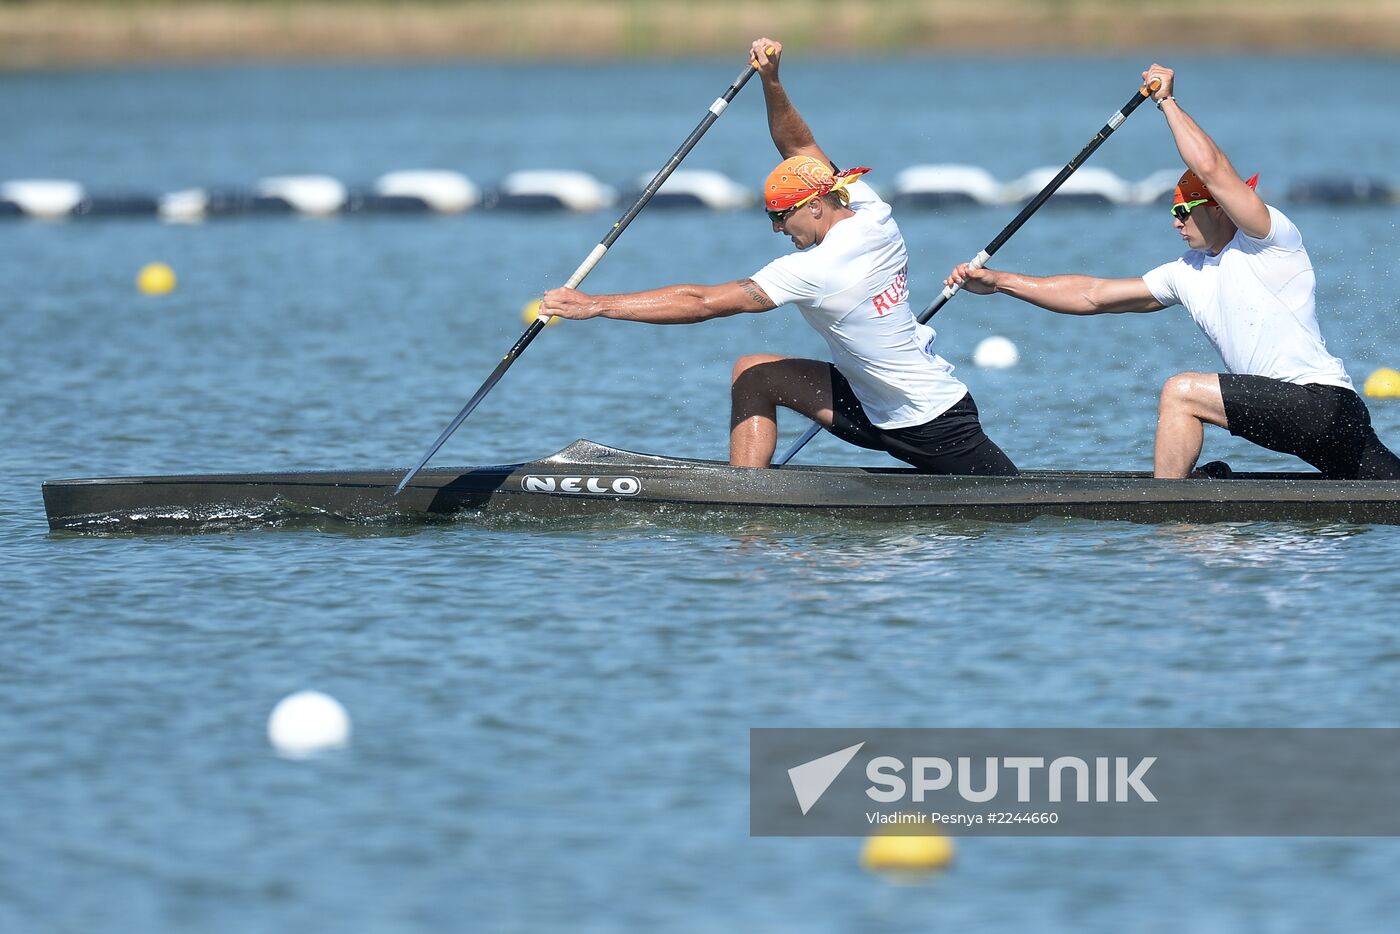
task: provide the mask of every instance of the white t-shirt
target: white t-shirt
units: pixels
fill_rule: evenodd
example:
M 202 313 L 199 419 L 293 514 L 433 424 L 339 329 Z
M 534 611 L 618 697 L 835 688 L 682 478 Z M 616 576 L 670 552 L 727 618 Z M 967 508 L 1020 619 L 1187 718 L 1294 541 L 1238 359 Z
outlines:
M 967 393 L 965 385 L 951 375 L 954 367 L 934 352 L 935 330 L 919 323 L 908 302 L 908 258 L 902 238 L 888 205 L 862 180 L 848 186 L 854 215 L 834 223 L 820 244 L 776 259 L 751 277 L 777 305 L 795 303 L 809 324 L 827 340 L 833 362 L 850 384 L 871 423 L 884 429 L 921 425 L 941 415 Z
M 1263 376 L 1297 384 L 1319 383 L 1350 389 L 1354 388 L 1341 360 L 1327 352 L 1315 315 L 1315 280 L 1312 265 L 1297 227 L 1276 208 L 1268 207 L 1272 226 L 1267 237 L 1256 239 L 1239 230 L 1218 256 L 1192 249 L 1176 261 L 1159 266 L 1142 277 L 1154 297 L 1164 305 L 1182 304 L 1218 351 L 1229 372 Z

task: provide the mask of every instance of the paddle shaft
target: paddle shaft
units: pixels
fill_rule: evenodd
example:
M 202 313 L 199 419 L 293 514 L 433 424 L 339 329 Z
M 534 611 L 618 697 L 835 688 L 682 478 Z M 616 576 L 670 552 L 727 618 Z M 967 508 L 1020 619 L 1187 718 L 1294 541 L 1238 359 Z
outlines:
M 646 205 L 757 70 L 751 63 L 709 108 L 705 116 L 647 186 L 636 201 L 609 230 L 605 236 L 564 284 L 568 288 L 577 288 L 627 227 Z M 531 323 L 457 415 L 440 435 L 413 469 L 406 473 L 395 491 L 397 496 L 473 411 L 548 323 L 548 316 L 539 316 Z
M 1160 80 L 1154 79 L 1150 85 L 1140 88 L 1110 119 L 1074 158 L 1067 163 L 993 240 L 969 264 L 972 269 L 980 269 L 1108 138 L 1132 113 L 1160 87 Z M 927 323 L 960 289 L 959 285 L 948 285 L 932 304 L 919 315 L 919 323 Z
M 969 264 L 971 269 L 981 269 L 990 259 L 1141 104 L 1160 88 L 1160 81 L 1155 79 L 1150 84 L 1139 89 L 1110 119 L 1075 157 L 1063 167 L 1060 171 Z M 938 298 L 917 316 L 920 323 L 927 323 L 960 289 L 959 284 L 947 285 Z M 792 445 L 781 457 L 773 462 L 773 466 L 785 466 L 822 428 L 814 422 L 799 440 Z

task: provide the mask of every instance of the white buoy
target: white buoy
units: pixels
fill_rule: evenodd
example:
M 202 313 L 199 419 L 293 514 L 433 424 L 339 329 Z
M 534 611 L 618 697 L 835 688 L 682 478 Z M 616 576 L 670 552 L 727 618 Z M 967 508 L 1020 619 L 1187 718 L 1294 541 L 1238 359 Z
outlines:
M 332 177 L 323 175 L 270 176 L 259 180 L 255 187 L 256 194 L 263 197 L 274 197 L 283 199 L 298 213 L 315 216 L 323 216 L 336 213 L 343 208 L 348 197 L 348 192 L 344 184 Z
M 320 692 L 307 690 L 291 694 L 280 701 L 270 715 L 267 729 L 269 741 L 279 754 L 292 758 L 301 758 L 326 750 L 346 746 L 350 735 L 351 723 L 345 708 L 334 698 Z
M 54 219 L 69 216 L 87 195 L 81 183 L 65 180 L 35 179 L 10 180 L 0 185 L 0 199 L 16 204 L 27 216 Z
M 1136 188 L 1111 171 L 1102 167 L 1088 166 L 1080 169 L 1067 178 L 1050 201 L 1050 206 L 1080 203 L 1098 203 L 1121 204 L 1133 202 Z M 1008 201 L 1027 201 L 1043 189 L 1063 168 L 1058 166 L 1036 168 L 1006 187 Z
M 669 176 L 656 193 L 652 203 L 654 206 L 671 205 L 695 205 L 717 210 L 733 210 L 749 208 L 755 203 L 756 197 L 753 192 L 718 171 L 708 170 L 689 170 L 681 169 Z M 633 191 L 638 194 L 646 188 L 654 178 L 654 174 L 645 174 L 634 178 Z
M 209 192 L 202 188 L 180 190 L 162 195 L 158 201 L 158 214 L 163 220 L 171 222 L 192 223 L 204 220 L 207 212 L 210 200 Z
M 509 174 L 500 182 L 500 199 L 503 206 L 514 207 L 555 207 L 578 212 L 590 212 L 608 206 L 615 200 L 616 192 L 587 173 L 576 171 L 554 170 L 520 170 Z
M 376 194 L 389 197 L 416 197 L 423 201 L 436 212 L 450 214 L 466 211 L 478 205 L 482 199 L 479 187 L 465 176 L 457 172 L 441 170 L 401 170 L 382 175 L 375 181 L 374 188 Z
M 977 367 L 998 369 L 1014 367 L 1019 361 L 1019 353 L 1014 343 L 1007 338 L 1000 336 L 993 336 L 984 339 L 975 347 L 973 361 Z
M 893 180 L 894 197 L 908 203 L 935 205 L 958 203 L 996 204 L 1002 199 L 1002 187 L 990 173 L 979 167 L 956 164 L 929 164 L 909 167 L 899 172 Z

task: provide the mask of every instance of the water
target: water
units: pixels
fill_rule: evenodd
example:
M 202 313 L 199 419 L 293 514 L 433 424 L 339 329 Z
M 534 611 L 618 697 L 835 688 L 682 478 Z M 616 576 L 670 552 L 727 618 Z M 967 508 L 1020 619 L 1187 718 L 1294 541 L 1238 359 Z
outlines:
M 1 930 L 770 929 L 1381 930 L 1399 909 L 1393 840 L 966 840 L 953 872 L 926 886 L 894 886 L 857 868 L 858 840 L 755 840 L 747 836 L 747 729 L 756 726 L 1392 726 L 1397 702 L 1400 529 L 1335 525 L 1144 526 L 1083 522 L 831 526 L 809 520 L 471 525 L 101 538 L 47 534 L 38 487 L 52 476 L 410 465 L 520 333 L 519 307 L 570 273 L 614 218 L 482 214 L 451 218 L 242 219 L 189 227 L 134 220 L 0 224 L 3 443 L 0 447 L 0 711 Z M 102 191 L 242 184 L 272 173 L 321 170 L 355 183 L 406 166 L 455 167 L 486 183 L 516 168 L 581 168 L 617 185 L 658 168 L 737 70 L 732 62 L 669 65 L 336 67 L 0 75 L 0 177 L 72 177 Z M 547 330 L 434 463 L 504 463 L 552 452 L 577 437 L 685 457 L 723 454 L 729 365 L 745 351 L 822 352 L 791 309 L 686 328 L 591 322 Z M 789 87 L 834 159 L 876 166 L 876 183 L 917 162 L 969 161 L 1004 179 L 1069 159 L 1130 92 L 1143 63 L 1121 59 L 792 62 Z M 941 348 L 977 396 L 989 433 L 1023 466 L 1147 468 L 1157 388 L 1173 372 L 1219 366 L 1185 312 L 1076 321 L 996 298 L 959 297 L 937 318 Z M 1400 66 L 1389 60 L 1248 59 L 1180 62 L 1180 99 L 1265 186 L 1336 169 L 1393 176 L 1400 133 L 1382 114 Z M 1356 380 L 1396 359 L 1395 211 L 1289 207 L 1317 264 L 1323 331 Z M 643 213 L 588 281 L 595 292 L 742 277 L 783 250 L 757 214 Z M 1043 210 L 998 256 L 1008 268 L 1134 276 L 1178 252 L 1164 210 Z M 334 693 L 356 718 L 351 748 L 295 764 L 269 754 L 262 731 L 275 700 L 305 686 Z M 1011 219 L 1003 208 L 902 215 L 918 302 Z M 753 182 L 773 163 L 756 87 L 745 92 L 686 162 Z M 1144 108 L 1092 160 L 1130 179 L 1176 164 L 1160 115 Z M 1292 465 L 1212 430 L 1205 453 L 1244 469 Z M 991 333 L 1015 340 L 1023 363 L 1010 371 L 976 371 L 970 350 Z M 177 269 L 181 287 L 163 300 L 135 294 L 135 270 L 157 258 Z M 871 463 L 872 456 L 822 436 L 800 455 L 806 462 Z M 1400 406 L 1372 404 L 1381 437 L 1400 441 Z

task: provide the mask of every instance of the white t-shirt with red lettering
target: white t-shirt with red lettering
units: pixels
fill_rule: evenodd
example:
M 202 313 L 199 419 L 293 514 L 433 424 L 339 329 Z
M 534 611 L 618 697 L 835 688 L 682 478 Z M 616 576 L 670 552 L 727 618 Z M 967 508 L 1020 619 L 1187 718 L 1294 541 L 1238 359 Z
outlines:
M 1217 256 L 1196 249 L 1145 274 L 1142 278 L 1155 298 L 1164 305 L 1182 304 L 1217 350 L 1230 373 L 1259 375 L 1297 384 L 1316 383 L 1354 389 L 1342 361 L 1327 351 L 1315 314 L 1315 275 L 1298 228 L 1281 212 L 1270 206 L 1271 228 L 1268 236 L 1256 240 L 1240 230 Z
M 776 259 L 751 277 L 775 304 L 795 304 L 809 324 L 827 340 L 833 362 L 850 384 L 871 423 L 882 428 L 901 428 L 923 424 L 944 413 L 967 393 L 966 386 L 952 376 L 953 366 L 934 352 L 935 330 L 919 323 L 908 302 L 906 249 L 890 208 L 863 180 L 849 185 L 853 215 L 833 224 L 820 244 Z

